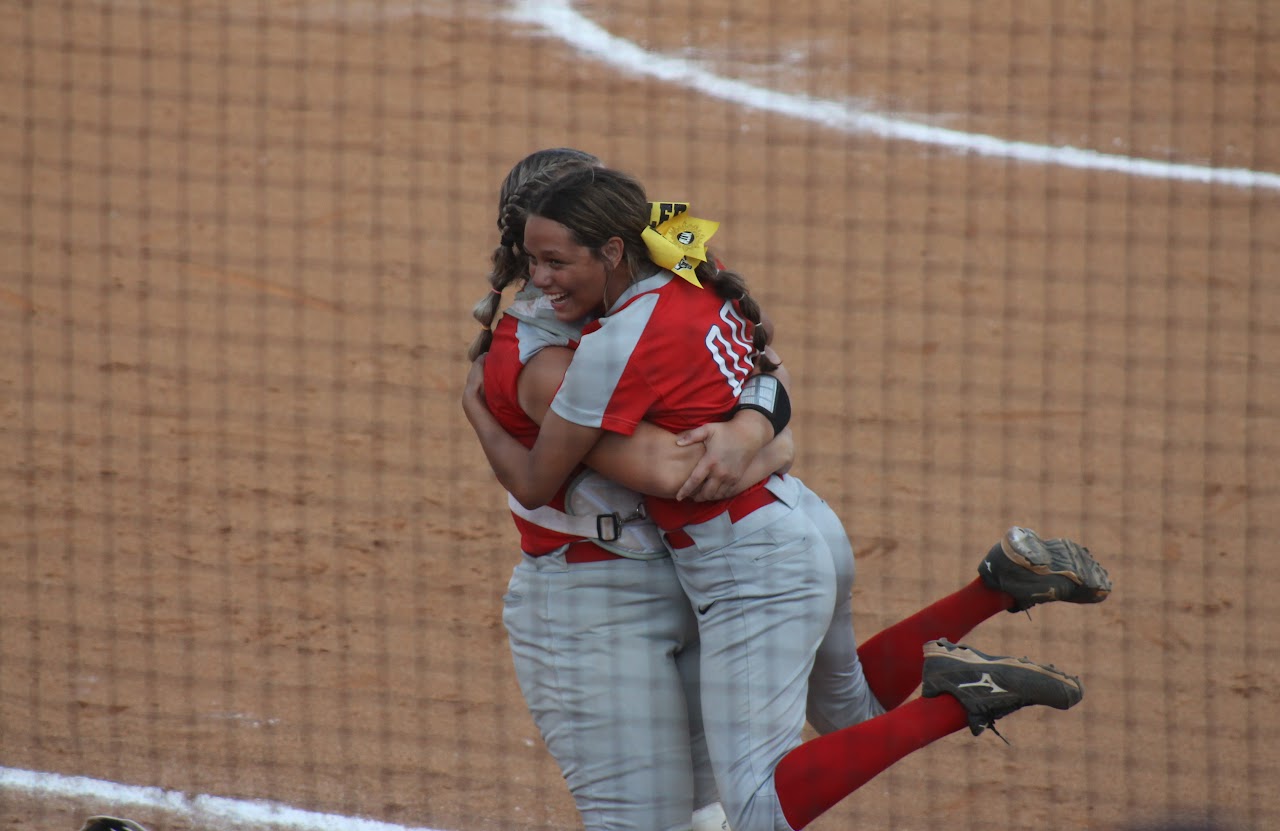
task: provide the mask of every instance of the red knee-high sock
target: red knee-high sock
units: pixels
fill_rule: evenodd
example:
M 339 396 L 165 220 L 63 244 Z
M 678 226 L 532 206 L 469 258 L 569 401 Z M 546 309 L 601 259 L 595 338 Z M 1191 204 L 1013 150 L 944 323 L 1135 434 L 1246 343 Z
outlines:
M 1008 594 L 987 587 L 979 576 L 970 584 L 873 636 L 857 649 L 867 682 L 872 692 L 887 711 L 903 703 L 921 682 L 923 662 L 922 647 L 928 641 L 940 638 L 958 641 L 980 623 L 1012 606 L 1014 601 Z
M 799 830 L 880 773 L 911 753 L 968 725 L 967 712 L 957 699 L 945 694 L 934 698 L 918 698 L 883 715 L 804 743 L 785 755 L 775 770 L 774 779 L 780 805 L 791 828 Z

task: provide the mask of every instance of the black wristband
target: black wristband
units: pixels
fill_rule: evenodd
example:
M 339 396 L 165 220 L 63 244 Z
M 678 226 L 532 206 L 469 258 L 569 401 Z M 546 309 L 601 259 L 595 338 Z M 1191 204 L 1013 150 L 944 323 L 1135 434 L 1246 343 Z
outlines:
M 744 383 L 742 392 L 733 410 L 734 414 L 743 409 L 754 409 L 765 415 L 773 426 L 775 436 L 788 426 L 791 415 L 791 406 L 788 393 L 784 385 L 773 374 L 759 373 L 752 376 Z

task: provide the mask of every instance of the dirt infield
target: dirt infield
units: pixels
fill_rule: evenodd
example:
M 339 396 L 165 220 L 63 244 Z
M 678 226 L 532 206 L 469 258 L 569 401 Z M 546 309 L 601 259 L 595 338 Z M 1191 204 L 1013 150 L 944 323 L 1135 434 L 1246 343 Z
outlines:
M 1272 783 L 1280 775 L 1275 541 L 1280 535 L 1280 190 L 1277 186 L 1280 19 L 1262 2 L 1096 4 L 1028 3 L 647 3 L 514 4 L 561 16 L 510 20 L 506 3 L 279 2 L 0 2 L 6 48 L 0 60 L 0 342 L 0 530 L 0 828 L 75 829 L 86 813 L 124 811 L 158 829 L 232 828 L 225 816 L 114 804 L 99 792 L 17 787 L 13 771 L 46 772 L 450 831 L 577 828 L 573 805 L 519 698 L 498 614 L 516 550 L 505 502 L 457 405 L 493 230 L 496 186 L 511 163 L 538 146 L 582 146 L 723 223 L 716 250 L 743 271 L 779 326 L 779 347 L 796 381 L 797 474 L 834 505 L 858 549 L 857 628 L 863 638 L 970 579 L 981 552 L 1011 523 L 1086 541 L 1116 578 L 1116 594 L 1099 608 L 1041 608 L 986 623 L 969 641 L 983 650 L 1031 655 L 1082 675 L 1087 696 L 1072 713 L 1023 712 L 1001 723 L 1007 738 L 955 736 L 909 757 L 810 827 L 1116 829 L 1149 818 L 1207 816 L 1234 830 L 1280 828 Z

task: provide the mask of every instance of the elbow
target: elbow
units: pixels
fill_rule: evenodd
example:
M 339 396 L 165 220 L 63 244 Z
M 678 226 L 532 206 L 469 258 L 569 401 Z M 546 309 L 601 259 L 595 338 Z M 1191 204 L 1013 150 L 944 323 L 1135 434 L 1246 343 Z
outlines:
M 555 496 L 559 488 L 559 483 L 532 471 L 528 472 L 504 469 L 498 472 L 498 479 L 510 496 L 525 509 L 532 510 L 548 504 Z
M 514 490 L 510 493 L 522 507 L 528 510 L 533 510 L 544 506 L 550 501 L 552 494 L 544 494 L 535 489 L 523 489 L 521 490 Z

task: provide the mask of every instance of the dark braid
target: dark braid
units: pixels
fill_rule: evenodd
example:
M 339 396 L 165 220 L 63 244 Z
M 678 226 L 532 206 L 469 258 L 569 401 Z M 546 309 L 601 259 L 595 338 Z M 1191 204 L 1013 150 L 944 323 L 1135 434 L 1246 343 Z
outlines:
M 718 296 L 734 302 L 739 312 L 753 323 L 753 345 L 755 366 L 762 372 L 770 372 L 777 369 L 779 365 L 770 360 L 766 355 L 765 349 L 770 338 L 762 323 L 761 309 L 757 301 L 749 293 L 745 279 L 737 271 L 716 268 L 714 256 L 708 251 L 709 262 L 699 264 L 695 273 L 701 283 L 715 291 Z
M 518 162 L 507 175 L 500 190 L 497 223 L 500 234 L 500 242 L 491 255 L 492 267 L 488 275 L 490 291 L 474 305 L 472 315 L 483 328 L 470 345 L 467 359 L 474 361 L 478 356 L 487 352 L 492 344 L 492 326 L 501 304 L 502 291 L 514 282 L 528 278 L 526 259 L 521 249 L 525 222 L 527 218 L 528 199 L 534 188 L 531 181 L 543 182 L 556 173 L 569 167 L 599 165 L 599 159 L 591 154 L 571 148 L 554 148 L 537 151 Z

